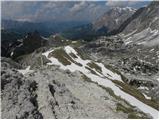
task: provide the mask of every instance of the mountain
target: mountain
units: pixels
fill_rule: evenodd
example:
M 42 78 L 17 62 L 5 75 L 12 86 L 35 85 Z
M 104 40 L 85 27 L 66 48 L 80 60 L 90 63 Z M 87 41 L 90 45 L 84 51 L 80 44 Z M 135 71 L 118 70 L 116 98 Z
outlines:
M 32 32 L 34 33 L 28 33 L 27 36 L 23 37 L 25 38 L 21 37 L 22 38 L 18 39 L 11 38 L 10 41 L 6 40 L 2 35 L 3 42 L 2 40 L 2 46 L 3 46 L 1 50 L 2 50 L 2 56 L 15 58 L 22 55 L 30 53 L 39 48 L 45 45 L 46 44 L 46 40 L 42 38 L 38 32 L 36 31 Z
M 113 67 L 115 69 L 121 72 L 125 77 L 129 79 L 128 83 L 132 86 L 133 86 L 140 90 L 146 97 L 146 99 L 149 95 L 153 101 L 157 101 L 159 98 L 158 94 L 159 94 L 158 90 L 159 86 L 158 87 L 159 66 L 159 29 L 158 31 L 159 25 L 159 16 L 158 12 L 159 2 L 155 1 L 153 2 L 152 2 L 147 6 L 139 9 L 129 18 L 120 25 L 120 26 L 115 33 L 110 36 L 102 36 L 91 42 L 83 46 L 82 49 L 84 50 L 92 56 L 92 59 L 99 61 L 103 61 L 104 63 L 109 65 Z
M 71 44 L 77 46 L 79 46 L 85 43 L 84 41 L 75 41 L 64 38 L 61 34 L 56 34 L 48 36 L 50 37 L 45 37 L 41 36 L 39 32 L 37 31 L 31 32 L 27 34 L 24 37 L 20 34 L 3 30 L 2 33 L 2 43 L 1 52 L 3 57 L 10 57 L 14 59 L 18 59 L 18 57 L 29 54 L 40 48 L 44 47 L 56 47 L 63 46 Z
M 154 46 L 158 44 L 158 31 L 159 25 L 158 23 L 159 19 L 158 15 L 159 15 L 158 11 L 159 7 L 159 2 L 153 2 L 147 7 L 145 7 L 141 8 L 134 13 L 136 14 L 134 14 L 129 18 L 116 30 L 111 31 L 109 34 L 114 35 L 118 33 L 122 33 L 119 35 L 122 35 L 124 38 L 127 44 L 130 43 L 130 44 L 133 43 L 143 44 L 147 45 Z
M 89 24 L 80 26 L 69 29 L 63 32 L 62 31 L 62 35 L 66 38 L 74 40 L 80 40 L 91 41 L 95 39 L 98 35 L 98 34 L 102 34 L 101 33 L 97 33 L 97 32 L 93 30 L 92 24 L 91 23 Z
M 81 25 L 89 23 L 85 21 L 75 21 L 65 22 L 53 21 L 37 22 L 38 23 L 34 22 L 23 21 L 9 20 L 2 20 L 2 28 L 8 31 L 13 32 L 13 31 L 16 32 L 20 33 L 24 35 L 28 33 L 29 32 L 34 32 L 35 30 L 39 31 L 40 34 L 47 37 L 51 35 L 52 34 L 56 33 L 60 33 L 65 30 L 70 29 L 73 27 L 75 27 Z
M 102 35 L 106 35 L 115 29 L 119 28 L 120 25 L 136 11 L 135 9 L 128 7 L 124 8 L 114 7 L 116 8 L 112 8 L 108 11 L 102 16 L 97 20 L 94 22 L 87 25 L 77 26 L 79 27 L 74 27 L 71 29 L 67 30 L 63 32 L 63 36 L 64 36 L 70 39 L 83 39 L 87 41 L 91 41 L 95 39 L 97 37 Z
M 156 117 L 157 113 L 157 105 L 153 102 L 151 100 L 147 99 L 135 88 L 127 84 L 126 81 L 128 81 L 122 74 L 115 70 L 111 67 L 107 66 L 102 63 L 95 61 L 89 58 L 89 56 L 79 49 L 68 45 L 63 47 L 51 48 L 47 50 L 40 50 L 33 53 L 27 56 L 24 56 L 21 60 L 24 69 L 19 69 L 15 68 L 10 70 L 18 71 L 15 77 L 20 74 L 24 75 L 26 79 L 30 80 L 37 86 L 33 91 L 36 97 L 33 98 L 34 102 L 36 105 L 27 109 L 23 109 L 20 113 L 19 112 L 17 118 L 34 118 L 37 114 L 37 117 L 48 118 L 74 118 L 76 114 L 76 118 L 92 118 L 94 115 L 94 118 L 134 118 L 145 118 Z M 7 85 L 13 85 L 12 81 L 3 84 L 3 89 L 2 93 L 4 94 L 7 89 Z M 15 89 L 16 94 L 19 89 L 26 88 L 22 86 L 32 85 L 32 83 L 27 84 L 23 82 L 24 84 L 20 85 L 20 87 Z M 8 96 L 3 96 L 2 103 L 3 103 L 5 98 L 7 103 L 9 100 Z M 10 112 L 3 107 L 2 116 L 6 117 L 3 111 Z M 17 108 L 19 105 L 17 104 L 24 104 L 19 101 L 15 100 Z M 34 114 L 31 112 L 34 108 L 35 106 L 36 113 Z M 39 62 L 38 67 L 35 67 L 35 60 L 38 64 L 38 60 Z M 6 72 L 3 73 L 3 79 L 5 79 Z M 119 112 L 125 110 L 130 110 L 127 112 Z M 9 114 L 9 117 L 16 117 L 13 115 Z M 25 94 L 30 94 L 27 90 Z M 28 110 L 28 114 L 24 116 L 24 115 Z M 132 105 L 138 108 L 134 109 Z M 17 113 L 16 109 L 13 113 Z M 8 109 L 9 104 L 6 104 Z M 110 108 L 115 109 L 110 111 Z M 31 90 L 31 97 L 33 93 Z M 27 102 L 26 106 L 30 104 Z M 101 111 L 102 108 L 105 111 Z M 110 106 L 109 108 L 106 106 Z M 9 92 L 12 93 L 12 91 Z M 13 107 L 10 108 L 13 109 Z
M 12 44 L 16 45 L 20 44 L 19 43 L 17 40 L 23 37 L 22 35 L 16 32 L 11 32 L 3 29 L 2 31 L 1 29 L 1 55 L 4 56 L 9 57 L 10 56 L 10 52 L 9 52 L 11 48 Z
M 93 24 L 90 24 L 79 27 L 67 33 L 71 37 L 76 37 L 80 40 L 72 40 L 65 37 L 61 33 L 52 34 L 48 37 L 43 37 L 40 33 L 36 31 L 29 33 L 25 36 L 17 39 L 18 35 L 14 33 L 5 40 L 10 41 L 14 35 L 12 43 L 8 42 L 8 48 L 9 58 L 1 57 L 1 103 L 2 118 L 41 119 L 70 119 L 74 118 L 99 119 L 105 119 L 109 118 L 118 119 L 158 119 L 159 109 L 159 46 L 158 42 L 159 38 L 158 7 L 159 2 L 153 1 L 148 6 L 140 8 L 124 21 L 106 34 L 105 35 L 106 26 L 102 26 L 102 29 L 99 30 L 93 29 Z M 111 18 L 101 22 L 111 22 L 112 17 L 119 19 L 123 18 L 119 13 L 121 8 L 116 8 L 118 12 L 112 12 Z M 120 15 L 119 17 L 115 17 L 116 13 Z M 101 27 L 101 23 L 96 25 Z M 77 36 L 72 36 L 72 32 Z M 83 40 L 85 37 L 88 41 Z
M 144 30 L 145 29 L 149 28 L 149 27 L 153 30 L 157 29 L 157 31 L 159 27 L 158 22 L 159 18 L 158 17 L 159 13 L 158 9 L 159 11 L 159 2 L 157 1 L 153 2 L 150 2 L 152 3 L 148 5 L 150 6 L 144 8 L 138 17 L 130 22 L 125 28 L 123 31 L 123 33 L 129 33 L 135 31 L 137 28 L 137 32 L 140 32 Z
M 124 38 L 126 43 L 131 44 L 141 44 L 149 47 L 153 46 L 157 46 L 159 42 L 159 16 L 158 18 L 159 12 L 159 2 L 152 2 L 148 7 L 144 8 L 140 15 L 126 26 L 124 30 L 121 33 L 121 34 Z
M 105 14 L 96 21 L 93 24 L 93 29 L 95 29 L 97 31 L 103 28 L 104 27 L 105 27 L 107 31 L 105 32 L 109 32 L 115 29 L 119 28 L 120 25 L 128 18 L 134 13 L 135 13 L 136 10 L 132 8 L 128 7 L 123 8 L 117 7 L 115 7 L 113 8 L 105 13 Z

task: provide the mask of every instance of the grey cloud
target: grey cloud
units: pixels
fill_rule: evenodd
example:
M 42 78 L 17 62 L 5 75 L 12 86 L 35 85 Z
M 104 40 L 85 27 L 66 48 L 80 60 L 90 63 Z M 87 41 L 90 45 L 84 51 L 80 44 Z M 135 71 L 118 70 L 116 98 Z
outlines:
M 107 1 L 105 6 L 105 1 L 101 2 L 85 1 L 69 1 L 71 2 L 65 1 L 34 1 L 30 2 L 20 1 L 6 1 L 8 2 L 4 1 L 6 2 L 2 2 L 2 19 L 24 20 L 33 21 L 49 21 L 53 20 L 64 21 L 70 20 L 75 21 L 79 20 L 80 21 L 91 21 L 95 20 L 105 12 L 111 7 L 116 6 L 123 6 L 136 4 L 136 2 L 124 1 L 126 2 L 118 1 Z
M 110 0 L 106 2 L 106 6 L 113 7 L 120 7 L 131 6 L 138 3 L 140 1 L 133 1 L 129 0 L 123 1 L 118 0 L 120 1 Z
M 76 13 L 84 9 L 88 6 L 88 3 L 84 1 L 82 1 L 78 3 L 73 6 L 70 10 L 71 12 Z

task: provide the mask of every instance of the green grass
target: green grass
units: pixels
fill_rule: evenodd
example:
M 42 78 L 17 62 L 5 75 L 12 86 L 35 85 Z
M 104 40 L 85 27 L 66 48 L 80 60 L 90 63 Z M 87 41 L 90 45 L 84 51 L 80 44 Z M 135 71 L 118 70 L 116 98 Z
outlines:
M 102 68 L 95 63 L 93 62 L 89 63 L 87 63 L 88 66 L 94 69 L 100 73 L 102 73 Z
M 57 42 L 58 43 L 57 46 L 63 46 L 70 45 L 74 47 L 79 47 L 85 43 L 80 40 L 74 40 L 75 41 L 77 42 L 73 43 L 73 40 L 68 39 L 66 39 L 62 34 L 60 35 L 61 34 L 57 35 L 54 39 L 52 36 L 49 37 L 49 40 L 53 41 L 54 40 L 55 44 Z M 63 41 L 62 42 L 62 40 L 63 40 Z
M 140 111 L 138 111 L 134 109 L 135 107 L 131 105 L 126 101 L 119 96 L 116 96 L 111 88 L 107 88 L 103 86 L 99 85 L 101 87 L 105 90 L 107 91 L 105 92 L 109 92 L 108 93 L 119 101 L 120 101 L 124 102 L 125 106 L 120 103 L 117 103 L 117 106 L 116 111 L 119 112 L 120 112 L 120 111 L 125 113 L 128 114 L 128 118 L 131 119 L 141 119 L 139 118 L 143 119 L 147 119 L 147 116 L 145 115 L 146 114 Z
M 117 70 L 115 70 L 112 66 L 108 65 L 105 65 L 105 67 L 115 73 L 119 74 L 124 82 L 127 82 L 128 80 L 122 73 Z
M 112 96 L 115 98 L 116 98 L 117 101 L 119 101 L 123 102 L 124 105 L 122 105 L 122 104 L 118 102 L 117 104 L 116 111 L 118 112 L 122 111 L 121 112 L 128 114 L 128 118 L 131 119 L 146 119 L 148 118 L 146 114 L 140 111 L 138 111 L 135 109 L 134 109 L 135 107 L 131 105 L 126 101 L 119 96 L 116 96 L 111 88 L 106 87 L 102 86 L 97 83 L 92 81 L 92 80 L 82 73 L 81 72 L 82 76 L 81 74 L 82 79 L 88 82 L 91 82 L 96 84 L 106 91 L 107 92 Z
M 69 65 L 72 63 L 70 61 L 74 62 L 70 56 L 61 48 L 59 49 L 54 50 L 52 53 L 50 53 L 48 57 L 53 57 L 57 58 L 59 62 L 60 62 L 64 65 Z
M 92 80 L 86 76 L 86 75 L 81 72 L 82 75 L 81 76 L 82 79 L 88 82 L 92 82 Z
M 26 55 L 22 55 L 16 58 L 15 57 L 15 61 L 19 62 L 20 61 L 24 59 L 25 58 L 26 58 L 32 54 L 24 54 Z
M 90 59 L 88 55 L 86 53 L 80 49 L 76 47 L 73 48 L 77 51 L 78 56 L 79 56 L 84 60 Z
M 123 83 L 119 81 L 115 80 L 111 81 L 114 82 L 117 86 L 121 86 L 122 88 L 121 89 L 125 92 L 133 96 L 144 103 L 158 110 L 159 110 L 159 101 L 150 100 L 145 98 L 143 94 L 133 86 L 131 86 L 125 82 L 129 81 L 128 80 L 127 78 L 118 71 L 114 69 L 110 66 L 109 65 L 105 65 L 105 67 L 118 74 L 122 76 L 121 77 L 124 82 L 125 83 Z
M 120 103 L 117 103 L 117 106 L 116 111 L 121 111 L 125 113 L 130 113 L 135 111 L 129 107 L 126 107 Z
M 79 40 L 77 40 L 76 43 L 72 43 L 71 41 L 70 45 L 72 45 L 74 47 L 79 47 L 84 44 L 85 43 L 83 43 Z
M 92 74 L 98 75 L 96 72 L 88 67 L 85 66 L 85 68 L 89 70 Z
M 129 106 L 127 106 L 127 107 L 121 104 L 122 103 L 117 103 L 117 106 L 116 111 L 118 112 L 122 111 L 121 112 L 128 114 L 128 118 L 131 119 L 147 119 L 147 117 L 144 113 L 140 112 L 138 112 Z
M 124 100 L 119 96 L 116 96 L 112 89 L 108 87 L 104 87 L 104 86 L 97 84 L 102 88 L 112 96 L 118 100 L 120 101 L 124 101 L 126 104 L 130 104 L 126 101 Z
M 140 111 L 137 111 L 135 108 L 134 110 L 135 106 L 130 105 L 127 101 L 123 99 L 119 96 L 116 96 L 111 88 L 105 87 L 101 85 L 97 84 L 99 83 L 93 82 L 102 88 L 112 96 L 118 101 L 124 102 L 125 106 L 120 103 L 117 103 L 116 111 L 119 112 L 120 112 L 120 111 L 125 113 L 128 114 L 128 118 L 131 119 L 139 119 L 137 118 L 141 119 L 139 118 L 143 119 L 147 119 L 147 118 L 146 114 Z
M 74 58 L 79 58 L 73 53 L 68 54 Z
M 125 92 L 133 96 L 144 103 L 158 110 L 159 110 L 159 105 L 158 101 L 156 102 L 153 101 L 145 98 L 143 94 L 138 90 L 132 86 L 129 85 L 125 83 L 123 83 L 119 81 L 114 80 L 111 82 L 114 82 L 117 86 L 121 86 L 123 88 L 119 88 L 121 89 Z
M 64 50 L 63 48 L 60 48 L 55 50 L 51 53 L 50 53 L 48 57 L 53 57 L 57 58 L 59 62 L 60 62 L 64 65 L 71 65 L 71 63 L 74 63 L 78 65 L 78 66 L 82 66 L 82 64 L 78 63 L 71 58 Z

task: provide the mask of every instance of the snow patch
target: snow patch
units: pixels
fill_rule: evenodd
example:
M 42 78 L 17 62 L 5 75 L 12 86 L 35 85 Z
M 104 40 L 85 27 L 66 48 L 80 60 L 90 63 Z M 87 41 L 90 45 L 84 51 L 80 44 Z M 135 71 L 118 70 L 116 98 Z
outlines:
M 72 41 L 73 44 L 78 42 L 76 41 Z
M 158 118 L 158 116 L 159 112 L 155 109 L 145 104 L 139 100 L 127 93 L 126 93 L 123 91 L 110 80 L 117 80 L 122 81 L 121 76 L 113 72 L 108 69 L 101 63 L 94 62 L 100 67 L 101 67 L 102 71 L 101 75 L 100 72 L 98 75 L 93 73 L 85 67 L 88 67 L 97 73 L 95 69 L 90 68 L 90 67 L 86 64 L 91 62 L 91 60 L 83 60 L 73 48 L 69 46 L 66 46 L 64 49 L 67 54 L 70 55 L 70 53 L 76 54 L 77 58 L 73 58 L 71 55 L 70 57 L 77 62 L 82 64 L 82 66 L 80 66 L 74 63 L 69 64 L 71 65 L 66 65 L 66 66 L 59 62 L 58 59 L 57 59 L 53 57 L 48 57 L 49 53 L 53 52 L 55 50 L 51 50 L 44 53 L 41 55 L 45 55 L 47 59 L 51 61 L 52 62 L 47 64 L 50 65 L 56 65 L 60 66 L 61 69 L 66 70 L 70 70 L 72 72 L 79 71 L 81 72 L 89 78 L 94 82 L 95 82 L 102 86 L 111 88 L 115 94 L 115 95 L 119 96 L 127 101 L 132 105 L 135 106 L 145 113 L 149 113 L 153 118 Z
M 30 70 L 30 66 L 29 65 L 26 69 L 22 69 L 16 70 L 19 72 L 23 74 L 24 75 L 29 74 L 33 72 L 34 72 L 34 70 Z
M 145 90 L 149 90 L 149 88 L 147 87 L 141 86 L 139 87 L 138 88 L 138 89 Z
M 151 97 L 149 97 L 145 94 L 143 92 L 144 97 L 147 99 L 151 99 Z
M 119 19 L 115 19 L 116 24 L 118 24 Z
M 43 36 L 40 37 L 46 40 L 48 40 L 50 39 Z
M 11 52 L 10 56 L 13 56 L 14 52 Z
M 136 32 L 137 32 L 137 29 L 132 32 L 124 36 L 126 38 L 132 35 Z

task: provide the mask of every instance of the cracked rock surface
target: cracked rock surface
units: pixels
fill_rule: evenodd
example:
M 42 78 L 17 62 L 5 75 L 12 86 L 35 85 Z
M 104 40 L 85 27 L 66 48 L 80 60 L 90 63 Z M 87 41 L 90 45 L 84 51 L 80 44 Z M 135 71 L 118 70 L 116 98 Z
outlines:
M 21 119 L 28 118 L 43 118 L 42 114 L 38 111 L 37 101 L 36 99 L 37 97 L 35 93 L 36 87 L 36 83 L 25 78 L 24 76 L 15 70 L 17 69 L 12 68 L 8 68 L 3 65 L 2 64 L 1 71 L 1 103 L 2 101 L 1 108 L 2 113 L 1 117 L 4 118 L 8 119 L 11 118 L 17 118 Z
M 38 84 L 38 88 L 36 92 L 37 94 L 37 99 L 39 106 L 39 110 L 43 117 L 46 118 L 127 118 L 127 115 L 123 113 L 119 112 L 119 113 L 115 111 L 116 107 L 116 102 L 117 100 L 111 96 L 103 89 L 94 83 L 91 83 L 83 80 L 81 77 L 82 74 L 78 72 L 74 73 L 71 73 L 68 71 L 59 70 L 57 67 L 53 67 L 50 69 L 44 67 L 39 71 L 35 72 L 34 75 L 30 75 L 29 78 L 37 82 Z

